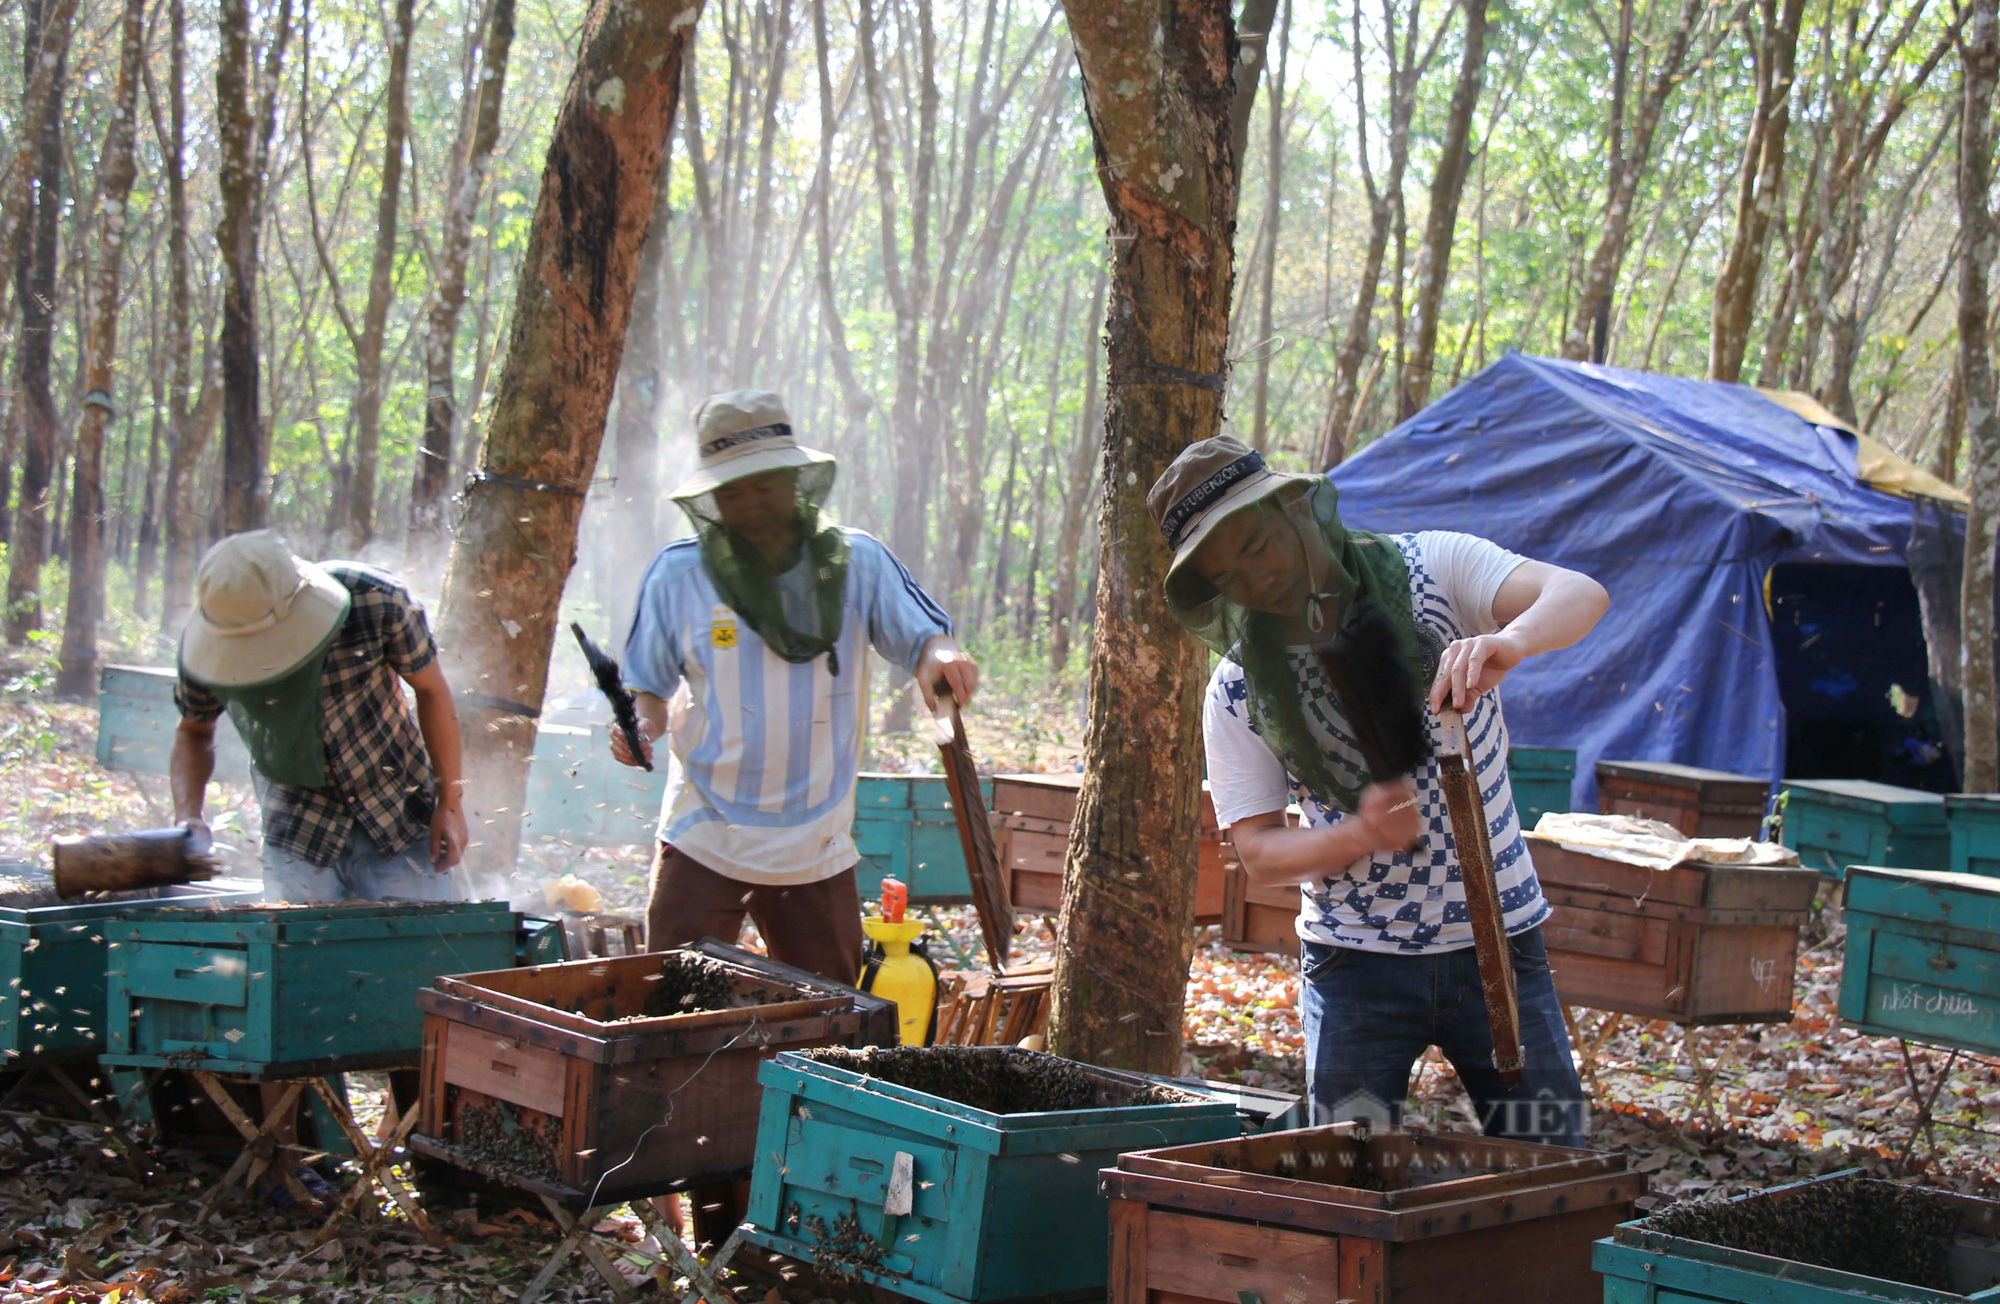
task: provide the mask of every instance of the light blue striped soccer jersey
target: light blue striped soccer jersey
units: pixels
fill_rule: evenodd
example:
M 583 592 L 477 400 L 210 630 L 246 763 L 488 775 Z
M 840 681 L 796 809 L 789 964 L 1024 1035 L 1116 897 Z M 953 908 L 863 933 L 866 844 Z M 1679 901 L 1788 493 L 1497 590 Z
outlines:
M 951 631 L 950 620 L 882 543 L 865 533 L 847 529 L 850 553 L 836 676 L 825 655 L 796 665 L 776 655 L 721 597 L 703 565 L 695 539 L 671 543 L 656 556 L 644 581 L 623 655 L 627 687 L 669 701 L 669 767 L 658 837 L 719 874 L 751 882 L 776 885 L 816 882 L 852 866 L 859 860 L 850 834 L 860 749 L 864 639 L 904 675 L 913 671 L 928 639 Z M 805 559 L 778 583 L 792 600 L 809 593 Z M 788 599 L 788 612 L 805 604 Z

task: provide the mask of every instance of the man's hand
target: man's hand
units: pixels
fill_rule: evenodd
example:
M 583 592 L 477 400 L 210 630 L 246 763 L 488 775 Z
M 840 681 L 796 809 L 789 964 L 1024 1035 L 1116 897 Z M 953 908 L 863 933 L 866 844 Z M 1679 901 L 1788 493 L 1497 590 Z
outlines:
M 462 860 L 469 838 L 467 823 L 459 799 L 455 792 L 449 799 L 439 804 L 432 817 L 430 825 L 430 852 L 433 865 L 438 872 L 448 871 Z
M 916 680 L 927 709 L 936 712 L 939 686 L 944 687 L 962 708 L 968 703 L 977 686 L 979 675 L 978 666 L 952 638 L 938 634 L 927 642 L 914 672 Z
M 1422 820 L 1417 807 L 1415 783 L 1409 779 L 1401 779 L 1393 782 L 1373 784 L 1362 792 L 1355 816 L 1371 851 L 1403 852 L 1411 849 L 1422 837 Z
M 1528 653 L 1519 640 L 1504 630 L 1498 633 L 1454 641 L 1445 650 L 1429 695 L 1429 707 L 1435 713 L 1448 702 L 1459 711 L 1469 710 L 1477 697 L 1498 687 L 1507 675 Z
M 608 730 L 610 752 L 614 760 L 625 765 L 636 767 L 651 763 L 653 756 L 653 735 L 647 722 L 642 719 L 637 728 L 643 750 L 643 761 L 634 755 L 626 739 L 624 730 L 612 725 Z
M 213 849 L 212 829 L 198 814 L 180 819 L 179 826 L 188 831 L 188 852 L 192 855 L 205 855 Z

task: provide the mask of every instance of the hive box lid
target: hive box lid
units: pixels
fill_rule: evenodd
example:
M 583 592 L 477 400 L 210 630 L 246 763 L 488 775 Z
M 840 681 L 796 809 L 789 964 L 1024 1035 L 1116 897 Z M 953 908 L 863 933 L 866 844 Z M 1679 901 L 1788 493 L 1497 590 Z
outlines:
M 1942 823 L 1946 798 L 1940 794 L 1867 780 L 1807 780 L 1787 779 L 1781 784 L 1792 800 L 1886 815 L 1894 823 Z
M 1624 1155 L 1460 1134 L 1352 1123 L 1125 1153 L 1101 1175 L 1107 1195 L 1381 1241 L 1415 1240 L 1572 1210 L 1628 1202 L 1644 1191 L 1644 1175 L 1628 1172 Z
M 1737 789 L 1754 789 L 1758 792 L 1768 792 L 1769 785 L 1765 780 L 1752 776 L 1668 762 L 1600 760 L 1595 763 L 1600 785 L 1607 779 L 1643 782 L 1697 791 L 1705 795 L 1734 796 Z
M 1845 888 L 1846 910 L 1883 918 L 1892 928 L 1898 923 L 1940 925 L 1967 932 L 1993 935 L 2000 945 L 2000 878 L 1981 875 L 1856 865 L 1849 868 Z
M 1509 770 L 1527 774 L 1547 774 L 1573 777 L 1576 769 L 1577 754 L 1574 749 L 1516 745 L 1509 748 L 1507 763 Z
M 43 906 L 0 906 L 0 926 L 102 922 L 128 913 L 170 909 L 208 909 L 206 903 L 234 903 L 260 895 L 263 886 L 258 881 L 234 878 L 216 878 L 200 882 L 157 889 L 158 896 L 141 889 L 119 895 L 119 899 L 64 902 Z
M 214 909 L 173 906 L 106 923 L 106 935 L 116 941 L 188 941 L 214 944 L 235 942 L 310 943 L 397 937 L 425 937 L 499 931 L 514 932 L 515 916 L 505 902 L 356 902 L 335 904 L 236 906 Z

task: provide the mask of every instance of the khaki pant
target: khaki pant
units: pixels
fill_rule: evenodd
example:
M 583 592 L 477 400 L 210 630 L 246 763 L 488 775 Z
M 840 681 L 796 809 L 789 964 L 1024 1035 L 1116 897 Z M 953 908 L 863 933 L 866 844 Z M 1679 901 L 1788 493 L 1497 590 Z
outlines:
M 707 935 L 734 943 L 746 915 L 755 922 L 772 958 L 848 986 L 857 981 L 863 937 L 857 884 L 853 868 L 815 883 L 765 887 L 725 877 L 661 842 L 653 864 L 647 913 L 647 948 L 656 951 L 694 942 Z

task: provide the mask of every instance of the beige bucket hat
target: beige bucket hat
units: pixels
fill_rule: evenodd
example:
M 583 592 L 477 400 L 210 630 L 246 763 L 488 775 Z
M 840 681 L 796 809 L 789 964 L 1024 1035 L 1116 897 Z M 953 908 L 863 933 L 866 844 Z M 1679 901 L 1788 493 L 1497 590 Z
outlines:
M 188 676 L 203 683 L 225 688 L 257 685 L 291 672 L 315 652 L 345 616 L 351 598 L 347 588 L 321 567 L 296 556 L 282 537 L 271 530 L 257 530 L 232 535 L 218 542 L 202 557 L 195 580 L 197 602 L 181 637 L 180 662 Z
M 1269 470 L 1261 455 L 1236 438 L 1224 435 L 1198 441 L 1183 450 L 1148 491 L 1147 506 L 1174 556 L 1166 575 L 1170 581 L 1224 517 L 1303 479 Z
M 770 470 L 833 463 L 833 455 L 800 445 L 794 437 L 782 397 L 770 391 L 744 389 L 711 395 L 693 413 L 699 461 L 697 471 L 671 495 L 676 500 L 686 500 L 710 493 L 722 484 Z

